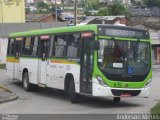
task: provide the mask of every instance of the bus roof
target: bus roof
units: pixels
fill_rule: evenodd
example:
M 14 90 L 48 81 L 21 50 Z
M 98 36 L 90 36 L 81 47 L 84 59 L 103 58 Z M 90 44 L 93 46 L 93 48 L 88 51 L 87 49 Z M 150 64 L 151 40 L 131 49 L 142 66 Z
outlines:
M 94 24 L 90 24 L 88 25 L 84 25 L 74 26 L 70 26 L 55 28 L 44 29 L 38 30 L 34 30 L 22 32 L 11 33 L 9 36 L 10 37 L 18 37 L 29 36 L 44 35 L 55 33 L 61 33 L 74 32 L 87 31 L 91 30 L 96 32 L 97 34 L 97 27 L 101 27 L 99 28 L 106 27 L 110 27 L 122 29 L 126 29 L 139 30 L 148 32 L 146 30 L 134 28 L 134 27 L 125 26 L 113 25 L 108 25 L 104 24 L 106 25 L 100 24 L 102 25 Z
M 11 33 L 9 36 L 10 37 L 15 37 L 30 36 L 34 36 L 43 34 L 44 35 L 55 33 L 59 33 L 61 32 L 63 33 L 81 31 L 96 30 L 96 26 L 98 25 L 86 25 L 82 26 L 68 26 L 64 27 L 52 28 L 47 29 L 35 30 L 28 31 L 22 32 Z

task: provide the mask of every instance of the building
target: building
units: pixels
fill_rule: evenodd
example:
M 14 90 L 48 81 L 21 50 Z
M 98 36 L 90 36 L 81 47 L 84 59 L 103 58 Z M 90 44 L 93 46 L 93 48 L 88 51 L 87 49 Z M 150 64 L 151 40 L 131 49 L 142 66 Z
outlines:
M 133 17 L 145 17 L 143 16 L 148 17 L 160 17 L 160 8 L 158 7 L 154 7 L 140 6 L 141 7 L 137 6 L 133 6 L 129 8 L 129 10 L 131 13 Z
M 33 3 L 35 1 L 33 0 L 26 0 L 26 3 Z
M 56 22 L 56 18 L 55 14 L 48 13 L 50 14 L 44 13 L 46 14 L 27 14 L 26 17 L 26 22 Z M 57 22 L 64 22 L 66 21 L 61 18 L 62 17 L 57 16 Z
M 58 4 L 62 4 L 62 1 L 60 0 L 51 0 L 51 3 L 55 4 L 55 2 Z
M 124 17 L 126 16 L 88 16 L 86 20 L 80 23 L 81 24 L 109 24 L 120 25 L 124 26 L 128 25 L 128 20 Z
M 131 26 L 133 26 L 137 28 L 140 28 L 148 30 L 150 34 L 150 36 L 152 47 L 152 60 L 153 64 L 160 64 L 160 17 L 154 16 L 156 17 L 132 17 L 131 20 Z
M 104 3 L 112 3 L 116 1 L 114 0 L 99 0 L 99 2 Z M 129 0 L 122 0 L 120 1 L 124 4 L 131 4 L 131 1 Z
M 0 0 L 0 23 L 24 23 L 25 21 L 25 4 L 24 0 Z

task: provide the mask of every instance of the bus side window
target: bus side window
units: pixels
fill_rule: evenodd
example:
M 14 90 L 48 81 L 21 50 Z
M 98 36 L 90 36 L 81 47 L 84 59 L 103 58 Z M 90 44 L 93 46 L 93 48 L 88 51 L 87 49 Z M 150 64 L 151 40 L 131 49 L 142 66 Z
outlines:
M 28 38 L 25 38 L 23 42 L 22 55 L 29 56 L 31 52 L 31 48 L 30 50 L 31 46 L 30 47 L 31 43 L 31 37 L 26 37 Z
M 31 55 L 33 56 L 37 56 L 38 54 L 38 37 L 32 37 L 31 44 Z
M 66 55 L 67 39 L 67 35 L 56 35 L 55 38 L 54 45 L 53 49 L 55 50 L 55 55 L 53 56 L 58 57 L 65 57 Z
M 67 57 L 75 57 L 73 58 L 79 57 L 79 52 L 78 54 L 79 49 L 78 51 L 79 46 L 80 34 L 72 34 L 68 35 L 68 46 L 67 53 Z
M 8 41 L 8 47 L 7 54 L 10 55 L 14 55 L 15 43 L 15 42 L 14 38 L 10 38 Z
M 54 43 L 54 35 L 52 35 L 50 39 L 50 47 L 49 51 L 50 49 L 49 53 L 49 57 L 55 56 L 55 52 Z

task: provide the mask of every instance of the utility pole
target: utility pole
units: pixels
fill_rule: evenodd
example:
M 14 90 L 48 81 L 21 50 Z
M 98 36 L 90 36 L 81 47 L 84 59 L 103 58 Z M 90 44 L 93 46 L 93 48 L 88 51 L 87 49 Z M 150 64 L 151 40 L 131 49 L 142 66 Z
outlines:
M 57 0 L 55 0 L 55 17 L 57 23 Z
M 75 7 L 74 14 L 74 24 L 76 27 L 77 23 L 77 0 L 75 0 L 74 9 Z

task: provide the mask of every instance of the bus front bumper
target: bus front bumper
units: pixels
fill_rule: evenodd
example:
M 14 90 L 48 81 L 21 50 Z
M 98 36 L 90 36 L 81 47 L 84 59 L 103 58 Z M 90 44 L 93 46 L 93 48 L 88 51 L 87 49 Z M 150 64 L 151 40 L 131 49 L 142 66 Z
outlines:
M 149 95 L 150 90 L 150 86 L 145 86 L 147 87 L 137 89 L 129 88 L 112 88 L 107 86 L 103 86 L 97 83 L 92 83 L 92 88 L 93 86 L 92 91 L 92 95 L 95 96 L 99 96 L 106 97 L 104 96 L 108 97 L 106 96 L 111 97 L 136 97 L 147 98 Z

